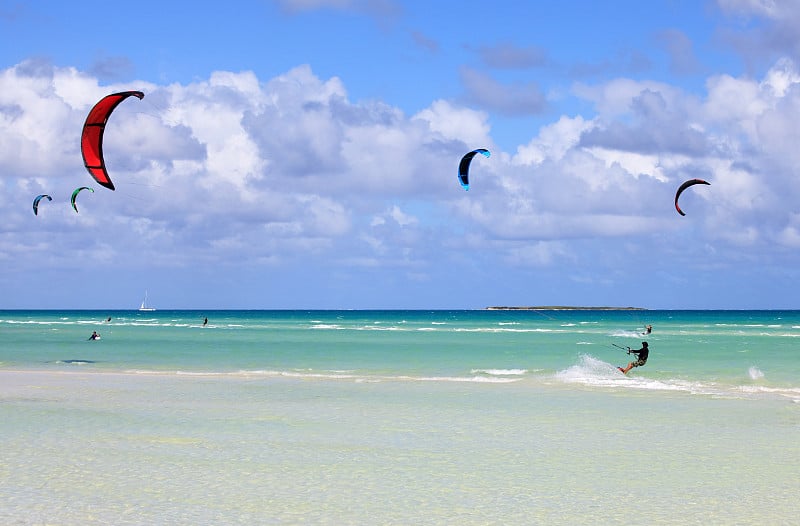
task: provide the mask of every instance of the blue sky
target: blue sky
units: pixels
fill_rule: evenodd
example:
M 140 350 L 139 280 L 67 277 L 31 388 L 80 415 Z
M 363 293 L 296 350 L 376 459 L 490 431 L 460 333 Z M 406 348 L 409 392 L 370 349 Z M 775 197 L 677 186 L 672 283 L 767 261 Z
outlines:
M 156 308 L 480 308 L 491 305 L 596 305 L 659 308 L 797 308 L 800 289 L 800 124 L 800 3 L 796 0 L 481 2 L 370 0 L 242 0 L 227 4 L 74 2 L 0 0 L 0 272 L 0 308 L 135 308 L 146 291 Z M 125 100 L 110 118 L 103 148 L 115 191 L 99 187 L 84 169 L 79 148 L 80 129 L 91 106 L 107 93 L 141 89 L 146 98 Z M 461 155 L 482 146 L 493 156 L 474 160 L 468 193 L 459 186 L 456 171 Z M 712 184 L 690 188 L 682 197 L 683 218 L 673 208 L 675 189 L 690 178 L 703 178 Z M 85 184 L 96 191 L 81 193 L 78 215 L 68 205 L 72 189 Z M 42 192 L 53 196 L 34 217 L 30 203 Z

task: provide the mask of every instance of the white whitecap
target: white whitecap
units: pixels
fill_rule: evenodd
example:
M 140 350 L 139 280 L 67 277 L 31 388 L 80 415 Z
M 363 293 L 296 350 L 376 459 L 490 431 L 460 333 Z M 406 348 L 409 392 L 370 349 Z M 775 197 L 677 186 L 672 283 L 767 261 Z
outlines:
M 470 374 L 484 374 L 494 376 L 507 376 L 524 375 L 529 371 L 526 369 L 473 369 Z
M 748 370 L 748 375 L 751 380 L 758 380 L 763 379 L 765 375 L 764 374 L 759 368 L 755 366 L 751 366 Z

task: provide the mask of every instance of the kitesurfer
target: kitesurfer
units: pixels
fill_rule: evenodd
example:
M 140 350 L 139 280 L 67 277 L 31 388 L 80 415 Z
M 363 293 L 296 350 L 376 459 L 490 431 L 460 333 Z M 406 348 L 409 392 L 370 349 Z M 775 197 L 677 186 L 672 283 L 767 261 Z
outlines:
M 645 328 L 645 332 L 642 334 L 646 335 L 650 334 L 652 331 L 652 325 L 647 325 Z
M 633 368 L 643 366 L 646 364 L 648 358 L 649 352 L 648 344 L 646 341 L 642 341 L 642 347 L 638 350 L 633 350 L 628 346 L 628 354 L 632 354 L 636 355 L 637 359 L 629 363 L 625 368 L 619 367 L 618 368 L 624 375 Z
M 100 335 L 95 331 L 93 331 L 91 337 L 90 335 L 89 340 L 96 340 L 100 339 Z
M 208 319 L 206 316 L 203 323 L 203 326 L 206 326 L 208 323 Z

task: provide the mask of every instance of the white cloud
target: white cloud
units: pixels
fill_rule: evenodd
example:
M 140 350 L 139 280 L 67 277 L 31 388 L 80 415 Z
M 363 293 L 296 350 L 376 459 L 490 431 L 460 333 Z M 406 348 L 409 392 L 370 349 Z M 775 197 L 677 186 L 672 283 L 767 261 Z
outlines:
M 409 225 L 413 225 L 418 223 L 417 218 L 411 215 L 405 213 L 395 204 L 391 209 L 388 214 L 399 226 L 404 227 Z
M 629 113 L 635 99 L 645 92 L 658 93 L 668 106 L 687 97 L 687 94 L 678 88 L 664 83 L 652 81 L 641 81 L 624 78 L 617 78 L 607 82 L 591 85 L 580 83 L 575 84 L 572 91 L 576 96 L 594 103 L 598 114 L 609 120 L 618 118 Z
M 424 110 L 421 111 L 413 118 L 426 121 L 431 130 L 439 134 L 446 140 L 457 140 L 469 145 L 490 144 L 488 118 L 487 113 L 454 106 L 449 101 L 437 100 Z
M 567 152 L 579 143 L 581 135 L 593 125 L 580 116 L 573 118 L 563 116 L 555 123 L 544 127 L 539 131 L 539 135 L 533 139 L 527 144 L 518 148 L 514 161 L 521 164 L 539 164 L 548 159 L 555 161 L 562 159 Z

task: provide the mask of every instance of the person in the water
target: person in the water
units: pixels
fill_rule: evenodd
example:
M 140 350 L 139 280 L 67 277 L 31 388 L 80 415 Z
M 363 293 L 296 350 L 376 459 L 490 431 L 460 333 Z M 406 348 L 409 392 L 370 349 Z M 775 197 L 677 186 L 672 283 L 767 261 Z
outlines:
M 632 354 L 636 355 L 636 360 L 629 363 L 625 368 L 619 367 L 618 368 L 623 374 L 627 374 L 632 368 L 644 366 L 646 364 L 649 354 L 649 350 L 647 341 L 642 341 L 642 347 L 638 350 L 633 350 L 628 347 L 628 354 Z

